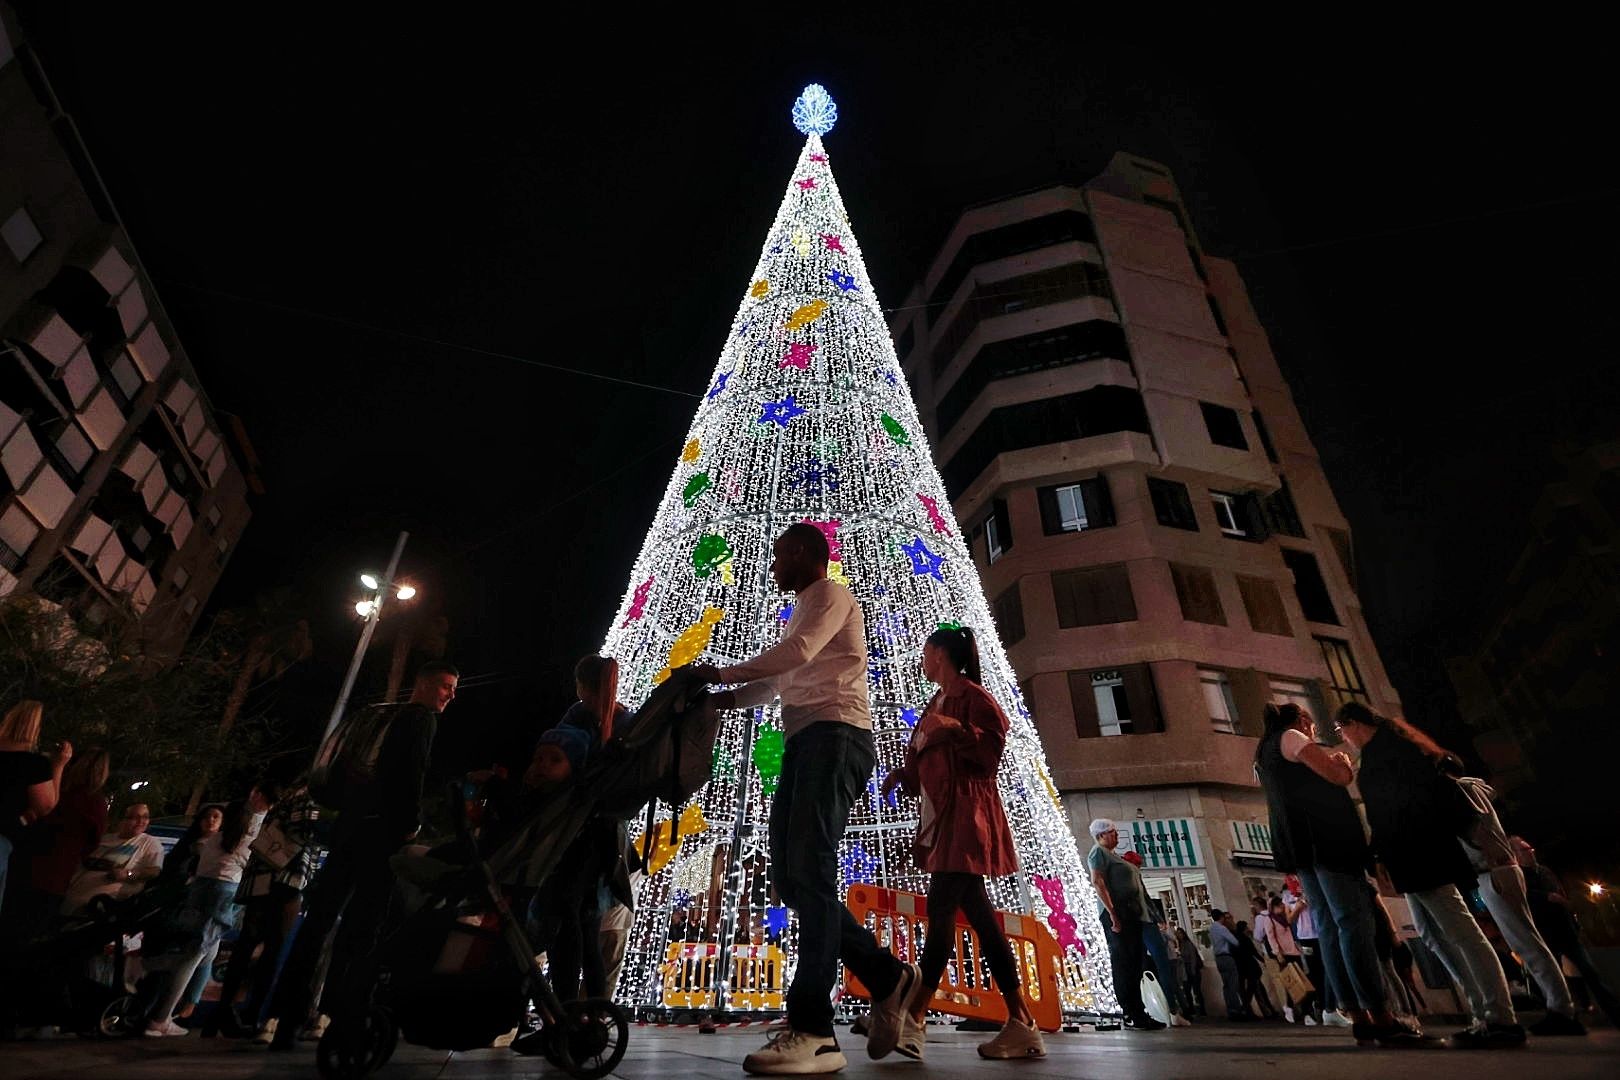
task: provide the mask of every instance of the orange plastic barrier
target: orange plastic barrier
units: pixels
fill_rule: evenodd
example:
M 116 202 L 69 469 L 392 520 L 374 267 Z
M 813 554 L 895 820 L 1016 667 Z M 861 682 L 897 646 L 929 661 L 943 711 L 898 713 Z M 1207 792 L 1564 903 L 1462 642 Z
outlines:
M 1012 950 L 1020 975 L 1022 997 L 1041 1031 L 1054 1032 L 1060 1030 L 1062 1018 L 1059 984 L 1063 955 L 1050 931 L 1033 916 L 997 911 L 997 918 Z M 948 1014 L 1000 1023 L 1008 1018 L 1007 1008 L 988 971 L 975 934 L 959 912 L 957 919 L 954 955 L 929 1007 Z M 920 958 L 927 931 L 926 896 L 864 885 L 851 886 L 845 902 L 855 918 L 870 927 L 880 942 L 901 958 L 915 962 Z M 870 992 L 846 969 L 846 991 L 870 998 Z
M 776 945 L 736 945 L 731 948 L 733 967 L 729 986 L 732 1008 L 744 1010 L 779 1010 L 785 1007 L 784 979 L 785 953 Z M 715 1009 L 716 967 L 720 948 L 717 944 L 671 942 L 663 969 L 663 1005 L 674 1008 Z

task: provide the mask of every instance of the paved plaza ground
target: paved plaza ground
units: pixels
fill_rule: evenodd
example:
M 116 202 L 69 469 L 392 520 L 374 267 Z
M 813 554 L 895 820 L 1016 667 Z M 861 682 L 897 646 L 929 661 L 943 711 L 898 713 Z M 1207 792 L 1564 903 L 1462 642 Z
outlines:
M 931 1027 L 927 1061 L 923 1066 L 895 1056 L 879 1063 L 866 1059 L 863 1039 L 840 1029 L 840 1040 L 851 1061 L 841 1077 L 896 1080 L 922 1076 L 983 1078 L 1012 1075 L 1024 1080 L 1186 1080 L 1193 1078 L 1320 1080 L 1367 1080 L 1372 1077 L 1420 1077 L 1424 1080 L 1612 1078 L 1620 1075 L 1620 1032 L 1602 1027 L 1586 1038 L 1533 1040 L 1524 1050 L 1496 1053 L 1451 1051 L 1402 1052 L 1355 1048 L 1344 1030 L 1291 1028 L 1280 1024 L 1238 1025 L 1210 1022 L 1191 1029 L 1157 1033 L 1097 1032 L 1084 1026 L 1079 1033 L 1048 1036 L 1048 1058 L 1034 1062 L 989 1062 L 978 1059 L 973 1046 L 987 1036 Z M 4 1080 L 232 1080 L 316 1076 L 312 1048 L 271 1056 L 262 1047 L 188 1038 L 102 1042 L 75 1039 L 0 1045 L 0 1077 Z M 692 1028 L 633 1028 L 629 1051 L 614 1075 L 625 1080 L 740 1080 L 740 1060 L 764 1040 L 761 1028 L 730 1028 L 705 1036 Z M 481 1080 L 485 1078 L 564 1076 L 538 1060 L 492 1050 L 451 1054 L 404 1046 L 378 1075 L 383 1080 Z

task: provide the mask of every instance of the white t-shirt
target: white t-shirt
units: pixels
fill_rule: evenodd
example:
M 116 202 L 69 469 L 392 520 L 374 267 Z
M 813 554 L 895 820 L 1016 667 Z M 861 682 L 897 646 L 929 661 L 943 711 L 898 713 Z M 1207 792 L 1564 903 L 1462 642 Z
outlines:
M 223 849 L 222 832 L 214 832 L 198 843 L 198 862 L 195 876 L 229 882 L 240 882 L 245 867 L 251 854 L 251 844 L 256 837 L 265 817 L 265 812 L 252 814 L 238 844 L 230 852 Z
M 1280 749 L 1285 759 L 1291 762 L 1298 762 L 1302 753 L 1311 741 L 1303 733 L 1296 729 L 1289 729 L 1282 734 L 1280 742 Z
M 80 868 L 71 881 L 61 909 L 64 914 L 75 914 L 98 895 L 108 895 L 121 900 L 134 894 L 144 887 L 145 880 L 127 880 L 122 871 L 136 872 L 161 867 L 163 856 L 162 842 L 144 831 L 126 840 L 115 831 L 103 836 L 99 845 L 88 857 L 87 861 L 99 860 L 105 867 L 101 869 Z

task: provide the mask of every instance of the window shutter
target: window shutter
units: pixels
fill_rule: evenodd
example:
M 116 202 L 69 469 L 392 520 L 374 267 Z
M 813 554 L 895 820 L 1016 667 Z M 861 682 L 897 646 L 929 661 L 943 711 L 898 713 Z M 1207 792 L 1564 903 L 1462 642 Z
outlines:
M 1115 524 L 1114 510 L 1106 474 L 1101 474 L 1096 477 L 1079 482 L 1087 511 L 1088 525 L 1091 528 L 1111 526 Z
M 1133 664 L 1122 669 L 1121 674 L 1132 717 L 1133 733 L 1140 734 L 1163 732 L 1162 718 L 1158 708 L 1156 691 L 1150 666 L 1146 664 Z
M 1076 736 L 1080 738 L 1101 737 L 1100 722 L 1095 697 L 1091 683 L 1091 673 L 1086 671 L 1072 671 L 1067 673 L 1074 713 Z
M 1261 502 L 1257 495 L 1250 493 L 1241 496 L 1239 503 L 1242 519 L 1240 523 L 1245 532 L 1245 538 L 1256 542 L 1265 540 L 1269 533 Z
M 1104 611 L 1108 622 L 1135 621 L 1138 616 L 1127 567 L 1121 563 L 1107 568 L 1109 572 L 1103 576 L 1104 592 Z
M 1037 495 L 1042 522 L 1043 532 L 1047 535 L 1055 535 L 1062 532 L 1061 519 L 1057 503 L 1055 487 L 1045 487 L 1038 489 Z
M 1235 709 L 1233 728 L 1235 735 L 1259 735 L 1263 728 L 1263 714 L 1270 697 L 1269 679 L 1254 668 L 1228 671 L 1228 677 Z

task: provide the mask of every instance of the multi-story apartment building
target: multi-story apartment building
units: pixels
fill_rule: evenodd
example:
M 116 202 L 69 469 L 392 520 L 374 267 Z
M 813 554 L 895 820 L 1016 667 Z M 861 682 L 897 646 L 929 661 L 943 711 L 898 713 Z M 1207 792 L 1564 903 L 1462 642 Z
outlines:
M 186 638 L 248 519 L 247 479 L 226 444 L 227 435 L 209 404 L 74 128 L 9 9 L 0 4 L 0 595 L 29 590 L 95 623 L 121 612 L 134 618 L 151 648 L 170 651 Z
M 1172 177 L 1159 164 L 1118 153 L 1101 176 L 1082 186 L 1049 188 L 970 209 L 961 216 L 892 326 L 959 518 L 967 529 L 993 609 L 1083 849 L 1090 818 L 1113 817 L 1146 861 L 1145 879 L 1180 924 L 1202 928 L 1208 904 L 1246 911 L 1246 896 L 1282 882 L 1270 864 L 1267 812 L 1251 766 L 1266 702 L 1298 701 L 1322 717 L 1348 698 L 1394 709 L 1397 699 L 1361 615 L 1349 530 L 1234 265 L 1202 253 Z

